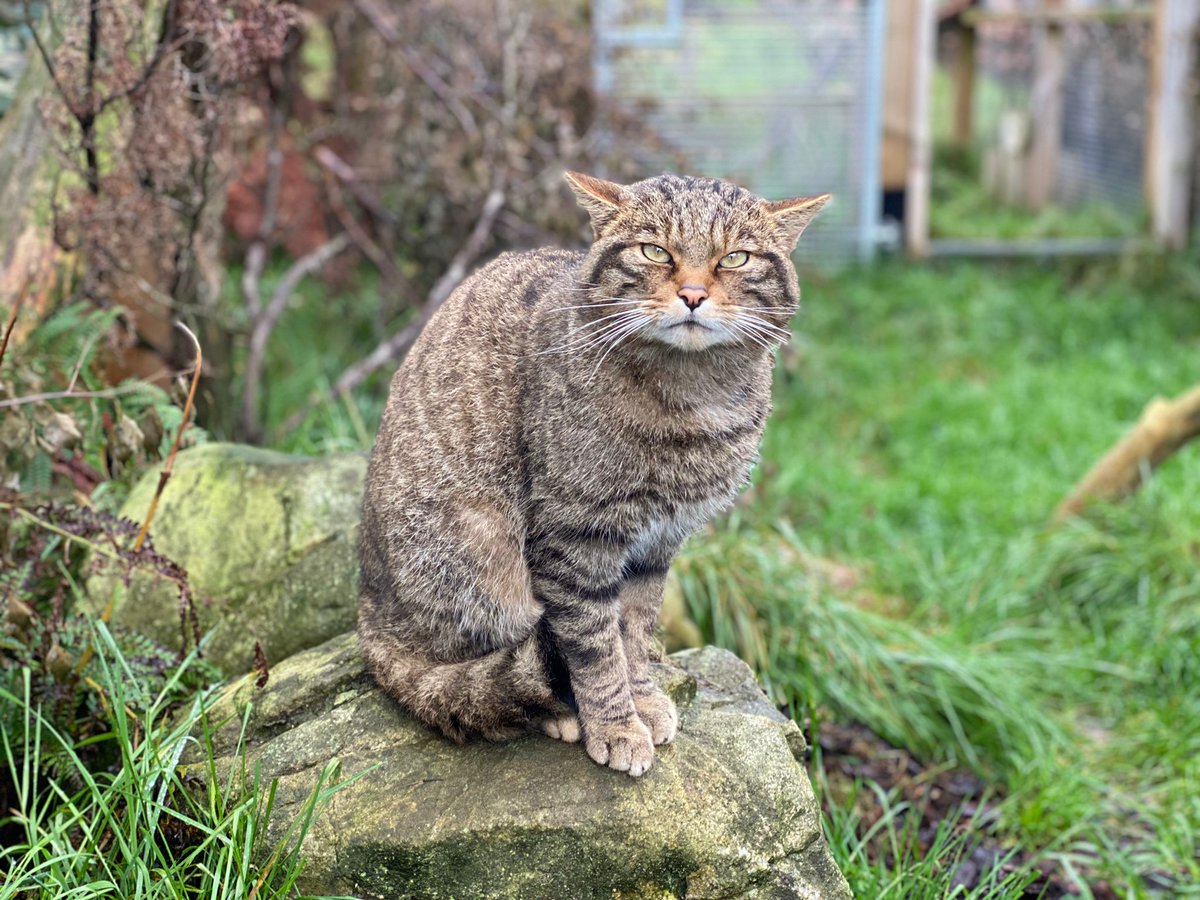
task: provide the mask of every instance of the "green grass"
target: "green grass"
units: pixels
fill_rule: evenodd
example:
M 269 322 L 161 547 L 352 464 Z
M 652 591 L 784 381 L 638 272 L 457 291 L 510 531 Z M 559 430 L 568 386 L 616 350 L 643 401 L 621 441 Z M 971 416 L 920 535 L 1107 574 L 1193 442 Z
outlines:
M 1181 890 L 1200 881 L 1200 571 L 1200 457 L 1193 447 L 1169 462 L 1136 498 L 1053 532 L 1044 525 L 1056 503 L 1156 394 L 1177 394 L 1195 383 L 1200 336 L 1200 297 L 1193 268 L 1126 262 L 1073 270 L 1030 266 L 915 268 L 893 265 L 809 285 L 796 348 L 779 375 L 775 410 L 751 500 L 707 537 L 690 545 L 680 565 L 687 595 L 707 632 L 754 660 L 772 687 L 796 712 L 851 717 L 929 761 L 967 764 L 1007 791 L 1000 832 L 1017 845 L 1068 856 L 1136 895 L 1144 872 L 1171 872 Z M 875 896 L 878 874 L 840 844 L 841 860 L 864 895 Z M 838 589 L 811 560 L 830 557 L 859 571 L 857 586 Z
M 1136 497 L 1053 531 L 1045 524 L 1056 503 L 1157 394 L 1175 395 L 1195 383 L 1200 352 L 1200 268 L 1181 262 L 1128 258 L 1083 266 L 1037 264 L 920 266 L 891 263 L 825 280 L 806 276 L 804 309 L 779 367 L 773 413 L 753 487 L 730 515 L 690 543 L 676 566 L 691 607 L 707 638 L 736 650 L 755 665 L 769 688 L 798 718 L 856 720 L 930 764 L 965 765 L 979 771 L 1000 797 L 993 834 L 1007 847 L 1062 861 L 1081 884 L 1105 878 L 1125 896 L 1149 896 L 1148 877 L 1169 879 L 1180 896 L 1200 881 L 1200 451 L 1186 447 Z M 891 798 L 883 834 L 899 848 L 888 865 L 868 858 L 855 811 L 837 805 L 826 826 L 839 861 L 860 896 L 948 896 L 951 866 L 969 840 L 948 830 L 924 856 L 913 851 L 901 805 Z M 381 407 L 386 375 L 346 403 L 324 405 L 283 446 L 306 452 L 366 446 Z M 321 353 L 290 357 L 291 376 L 272 381 L 272 408 L 279 416 L 354 359 Z M 339 311 L 315 302 L 289 324 L 298 334 L 334 332 Z M 1021 876 L 959 896 L 1020 897 Z
M 273 807 L 274 787 L 244 766 L 220 773 L 214 765 L 206 705 L 215 688 L 201 692 L 180 709 L 174 695 L 195 655 L 188 658 L 153 696 L 143 696 L 144 684 L 102 622 L 96 622 L 93 644 L 102 674 L 92 687 L 105 706 L 108 730 L 79 741 L 66 736 L 47 711 L 34 701 L 29 669 L 7 671 L 0 701 L 12 711 L 17 727 L 0 732 L 0 774 L 12 796 L 1 818 L 0 898 L 138 898 L 299 897 L 295 884 L 304 864 L 298 850 L 305 833 L 335 790 L 336 763 L 324 770 L 303 809 L 279 841 L 268 842 L 265 829 Z M 193 767 L 205 770 L 202 779 L 186 777 L 178 765 L 190 748 Z

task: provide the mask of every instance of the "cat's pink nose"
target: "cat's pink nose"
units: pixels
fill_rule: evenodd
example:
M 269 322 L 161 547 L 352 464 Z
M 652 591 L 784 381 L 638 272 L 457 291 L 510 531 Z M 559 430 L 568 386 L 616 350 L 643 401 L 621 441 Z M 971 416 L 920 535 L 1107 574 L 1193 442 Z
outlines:
M 685 285 L 678 289 L 678 297 L 682 299 L 689 309 L 693 311 L 699 307 L 708 297 L 706 289 L 702 286 L 690 285 Z

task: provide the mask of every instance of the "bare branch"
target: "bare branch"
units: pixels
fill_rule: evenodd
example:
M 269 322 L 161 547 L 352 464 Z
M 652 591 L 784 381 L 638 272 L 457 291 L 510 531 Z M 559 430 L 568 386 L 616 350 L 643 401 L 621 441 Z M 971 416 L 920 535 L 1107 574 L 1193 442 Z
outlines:
M 490 191 L 481 209 L 480 215 L 469 238 L 452 260 L 446 271 L 430 290 L 425 306 L 439 307 L 464 278 L 470 265 L 478 258 L 491 234 L 496 219 L 506 200 L 502 176 L 498 176 L 496 185 Z
M 446 106 L 459 122 L 464 131 L 474 140 L 479 137 L 479 128 L 474 118 L 452 89 L 422 58 L 413 48 L 401 44 L 401 36 L 374 0 L 355 0 L 355 5 L 386 43 L 394 47 L 408 66 Z
M 144 88 L 149 82 L 163 61 L 186 45 L 190 37 L 182 36 L 172 41 L 168 39 L 175 26 L 177 0 L 168 0 L 163 20 L 163 28 L 153 54 L 138 76 L 131 84 L 101 99 L 96 105 L 95 111 L 97 116 L 114 103 L 132 96 Z
M 498 174 L 495 184 L 486 198 L 471 234 L 452 260 L 446 271 L 432 287 L 417 317 L 403 328 L 376 346 L 367 356 L 344 371 L 326 394 L 315 396 L 309 405 L 299 410 L 287 419 L 280 428 L 280 432 L 285 434 L 300 426 L 310 413 L 314 405 L 324 399 L 334 399 L 351 391 L 365 381 L 371 373 L 404 354 L 436 311 L 465 277 L 470 266 L 477 260 L 492 232 L 496 220 L 506 201 L 503 174 Z
M 400 43 L 401 36 L 384 12 L 374 0 L 355 0 L 355 5 L 389 46 Z
M 261 437 L 261 425 L 259 421 L 259 398 L 267 344 L 291 296 L 301 281 L 310 274 L 318 271 L 350 244 L 349 237 L 344 233 L 338 235 L 315 250 L 295 261 L 286 272 L 275 289 L 267 307 L 256 316 L 252 328 L 246 368 L 241 418 L 241 429 L 248 438 L 257 439 Z
M 203 355 L 200 343 L 195 334 L 183 323 L 176 321 L 176 326 L 186 333 L 193 343 L 195 353 L 191 385 L 183 408 L 182 419 L 174 439 L 164 468 L 160 475 L 159 481 L 146 514 L 133 545 L 134 552 L 140 550 L 144 543 L 163 491 L 173 472 L 173 467 L 183 434 L 188 428 L 202 369 Z
M 2 338 L 0 338 L 0 364 L 2 364 L 10 339 L 25 298 L 25 294 L 22 290 L 15 299 Z
M 374 263 L 384 277 L 389 290 L 396 293 L 406 292 L 411 296 L 411 286 L 389 255 L 363 229 L 346 206 L 341 187 L 345 173 L 353 178 L 354 172 L 331 151 L 324 147 L 318 147 L 314 154 L 325 171 L 322 173 L 330 208 L 355 245 Z M 332 160 L 325 159 L 326 153 Z
M 96 105 L 96 115 L 100 114 L 112 104 L 128 98 L 136 94 L 146 86 L 164 60 L 170 55 L 183 47 L 187 42 L 189 38 L 180 38 L 171 42 L 158 44 L 154 54 L 138 77 L 129 85 L 102 98 Z
M 370 192 L 362 182 L 356 171 L 329 147 L 322 145 L 316 147 L 313 152 L 314 160 L 335 177 L 340 184 L 344 185 L 359 202 L 377 218 L 393 224 L 397 221 L 397 216 L 383 206 L 379 199 Z
M 1115 500 L 1135 492 L 1154 470 L 1187 443 L 1200 437 L 1200 385 L 1171 400 L 1157 398 L 1148 404 L 1134 427 L 1100 459 L 1059 505 L 1052 516 L 1051 524 L 1057 525 L 1082 512 L 1089 503 L 1099 500 Z
M 97 391 L 63 391 L 47 392 L 0 400 L 0 409 L 13 408 L 40 402 L 64 399 L 109 399 L 147 389 L 147 384 L 143 382 L 121 385 L 116 387 Z M 161 377 L 172 377 L 188 372 L 184 370 L 176 372 L 162 372 Z M 147 381 L 160 377 L 158 374 L 151 376 Z
M 266 159 L 266 181 L 264 189 L 262 213 L 256 235 L 247 250 L 241 285 L 251 318 L 257 318 L 261 312 L 262 306 L 260 291 L 261 278 L 266 261 L 269 240 L 275 228 L 278 211 L 282 164 L 281 137 L 286 118 L 286 112 L 280 99 L 273 96 L 270 113 L 269 139 Z

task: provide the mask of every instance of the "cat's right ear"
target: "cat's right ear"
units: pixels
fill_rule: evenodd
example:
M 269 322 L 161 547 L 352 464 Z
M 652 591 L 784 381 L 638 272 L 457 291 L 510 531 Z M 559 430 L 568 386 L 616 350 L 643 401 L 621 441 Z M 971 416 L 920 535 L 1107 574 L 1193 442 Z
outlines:
M 615 183 L 572 171 L 565 171 L 565 177 L 574 192 L 581 207 L 589 214 L 595 235 L 599 236 L 603 228 L 615 215 L 627 198 L 627 193 L 624 187 Z

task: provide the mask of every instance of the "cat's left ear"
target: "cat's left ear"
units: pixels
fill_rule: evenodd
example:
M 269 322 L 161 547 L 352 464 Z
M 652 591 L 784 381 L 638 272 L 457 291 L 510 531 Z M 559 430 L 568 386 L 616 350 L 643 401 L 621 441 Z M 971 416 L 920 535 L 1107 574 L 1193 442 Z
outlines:
M 565 177 L 574 192 L 579 203 L 589 214 L 597 238 L 605 225 L 611 220 L 627 198 L 626 188 L 618 184 L 572 171 L 565 171 Z
M 764 205 L 770 217 L 776 224 L 777 230 L 782 239 L 789 247 L 794 248 L 801 235 L 816 215 L 833 196 L 827 193 L 818 196 L 777 201 L 766 201 Z

